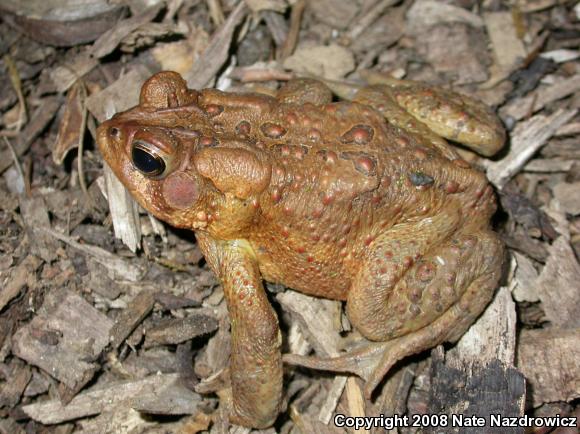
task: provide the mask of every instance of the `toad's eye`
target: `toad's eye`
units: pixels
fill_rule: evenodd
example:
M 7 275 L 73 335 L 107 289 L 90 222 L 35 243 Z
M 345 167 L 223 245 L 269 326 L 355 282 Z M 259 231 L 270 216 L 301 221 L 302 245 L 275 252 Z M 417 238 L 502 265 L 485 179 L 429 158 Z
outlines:
M 151 178 L 158 177 L 164 173 L 166 169 L 166 164 L 162 157 L 158 155 L 150 149 L 150 145 L 141 141 L 135 141 L 132 148 L 131 155 L 134 166 L 142 173 L 146 176 Z

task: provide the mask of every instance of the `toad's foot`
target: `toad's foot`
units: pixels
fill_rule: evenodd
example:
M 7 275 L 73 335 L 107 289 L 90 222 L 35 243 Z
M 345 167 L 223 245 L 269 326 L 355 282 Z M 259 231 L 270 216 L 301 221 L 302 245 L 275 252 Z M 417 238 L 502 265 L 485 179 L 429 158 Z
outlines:
M 332 358 L 322 358 L 302 356 L 291 354 L 283 355 L 283 361 L 289 364 L 301 366 L 313 369 L 324 370 L 335 372 L 345 372 L 357 375 L 365 380 L 364 394 L 366 399 L 370 399 L 374 390 L 397 362 L 406 357 L 416 353 L 433 347 L 433 343 L 445 341 L 448 333 L 448 324 L 444 323 L 437 331 L 432 327 L 427 327 L 411 334 L 397 338 L 387 342 L 377 343 L 371 343 L 364 347 L 350 352 L 344 355 Z

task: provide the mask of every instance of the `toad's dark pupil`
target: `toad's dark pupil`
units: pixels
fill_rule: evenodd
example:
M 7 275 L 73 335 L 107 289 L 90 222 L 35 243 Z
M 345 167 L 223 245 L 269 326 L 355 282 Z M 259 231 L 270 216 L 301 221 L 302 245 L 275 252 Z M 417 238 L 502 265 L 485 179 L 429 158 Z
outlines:
M 163 160 L 159 157 L 138 146 L 134 146 L 132 150 L 132 157 L 133 163 L 137 169 L 146 175 L 151 176 L 155 176 L 160 174 L 164 172 L 165 168 L 165 164 Z

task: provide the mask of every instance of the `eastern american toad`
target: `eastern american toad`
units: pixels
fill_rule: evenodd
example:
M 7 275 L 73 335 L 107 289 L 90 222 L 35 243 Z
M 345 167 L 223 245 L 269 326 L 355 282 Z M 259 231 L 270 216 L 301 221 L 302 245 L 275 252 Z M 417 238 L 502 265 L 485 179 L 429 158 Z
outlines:
M 501 147 L 505 136 L 498 119 L 482 104 L 458 94 L 413 82 L 395 82 L 361 89 L 352 102 L 332 102 L 330 89 L 318 81 L 303 79 L 290 81 L 273 97 L 257 94 L 225 93 L 214 89 L 190 90 L 178 73 L 162 71 L 143 84 L 139 105 L 100 125 L 97 142 L 106 161 L 140 204 L 159 218 L 177 227 L 193 229 L 205 258 L 222 283 L 231 319 L 232 347 L 230 367 L 232 392 L 232 421 L 245 426 L 269 427 L 279 412 L 282 390 L 281 337 L 277 318 L 262 287 L 262 279 L 282 284 L 308 294 L 345 301 L 349 320 L 369 340 L 385 342 L 383 359 L 367 385 L 366 396 L 397 360 L 447 341 L 456 341 L 487 305 L 498 282 L 504 247 L 488 223 L 495 209 L 494 192 L 483 174 L 466 163 L 441 136 L 463 143 L 482 154 L 491 155 Z

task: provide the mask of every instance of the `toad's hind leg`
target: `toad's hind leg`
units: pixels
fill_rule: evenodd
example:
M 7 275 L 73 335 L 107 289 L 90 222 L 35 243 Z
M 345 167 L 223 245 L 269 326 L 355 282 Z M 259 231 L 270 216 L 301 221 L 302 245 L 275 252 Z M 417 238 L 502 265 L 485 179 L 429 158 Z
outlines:
M 477 229 L 463 228 L 460 232 L 452 235 L 440 243 L 430 247 L 428 253 L 414 263 L 394 285 L 386 280 L 376 260 L 376 254 L 383 254 L 386 245 L 392 243 L 390 236 L 371 251 L 368 267 L 362 267 L 361 275 L 354 283 L 350 292 L 347 306 L 349 317 L 357 329 L 369 339 L 384 341 L 384 353 L 380 362 L 367 379 L 365 392 L 368 396 L 392 366 L 399 360 L 409 355 L 423 351 L 444 342 L 458 340 L 484 309 L 490 300 L 500 277 L 503 258 L 503 245 L 496 234 L 487 229 Z
M 424 133 L 422 126 L 427 128 L 435 134 L 458 142 L 485 156 L 494 155 L 502 146 L 505 140 L 505 131 L 499 119 L 490 108 L 480 101 L 462 94 L 423 83 L 405 80 L 399 80 L 383 77 L 378 84 L 361 89 L 353 100 L 370 105 L 381 111 L 390 122 L 401 128 L 414 132 Z M 408 117 L 393 109 L 395 105 L 419 122 L 419 126 L 413 122 Z
M 368 399 L 374 389 L 397 361 L 445 342 L 453 342 L 458 340 L 484 309 L 490 300 L 500 277 L 503 258 L 503 246 L 497 235 L 488 229 L 464 227 L 458 232 L 453 231 L 453 225 L 445 230 L 436 224 L 442 236 L 433 240 L 434 233 L 422 238 L 423 229 L 434 229 L 433 225 L 414 231 L 408 227 L 400 232 L 391 230 L 380 236 L 374 241 L 359 274 L 352 284 L 347 302 L 348 315 L 354 326 L 368 339 L 382 341 L 332 359 L 317 359 L 291 355 L 283 357 L 286 362 L 316 369 L 344 372 L 353 372 L 366 379 L 365 395 Z M 412 252 L 421 257 L 413 259 Z M 427 238 L 433 241 L 427 245 Z

